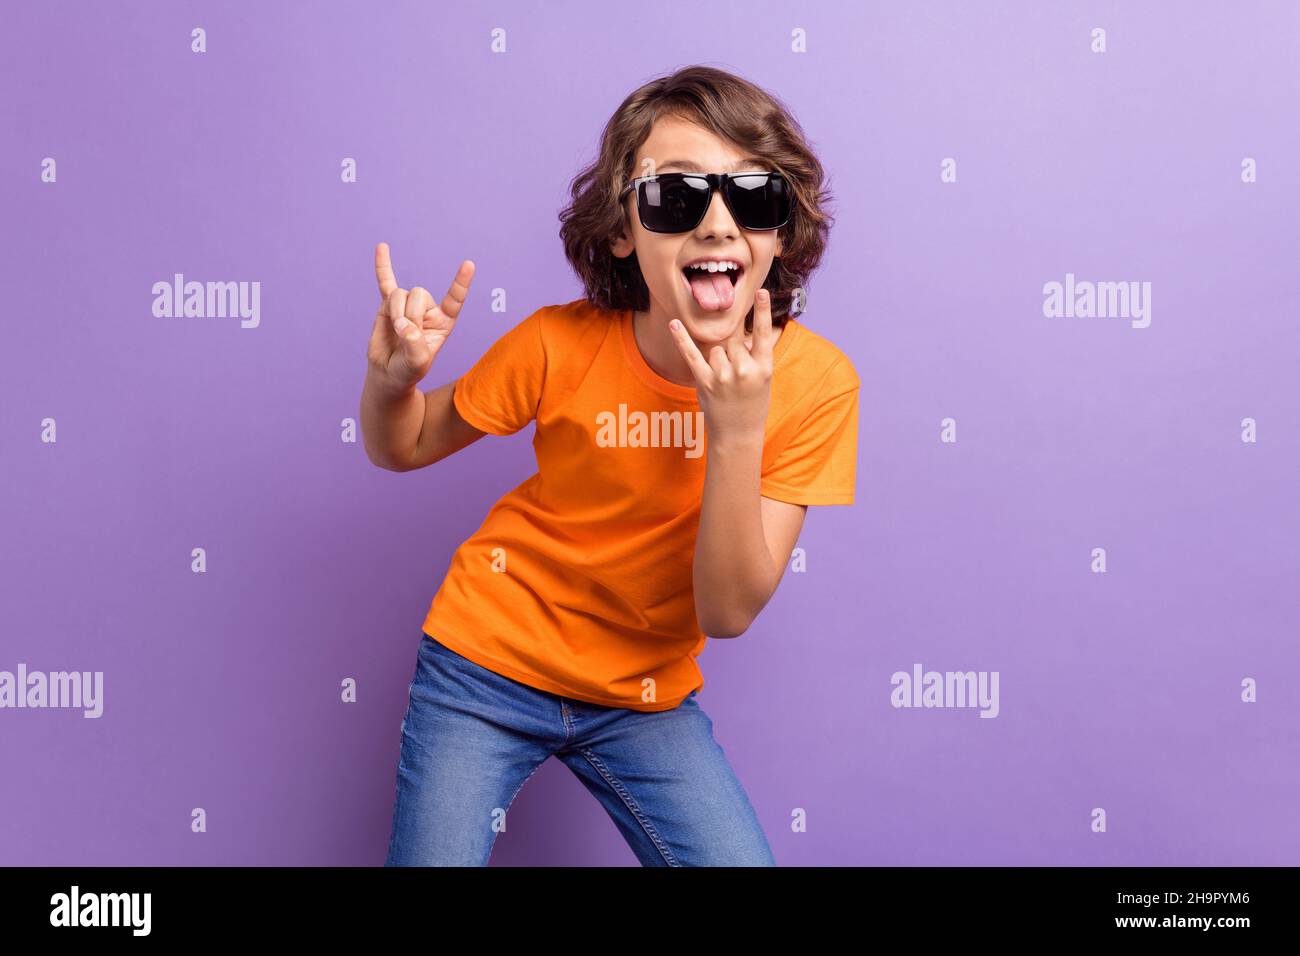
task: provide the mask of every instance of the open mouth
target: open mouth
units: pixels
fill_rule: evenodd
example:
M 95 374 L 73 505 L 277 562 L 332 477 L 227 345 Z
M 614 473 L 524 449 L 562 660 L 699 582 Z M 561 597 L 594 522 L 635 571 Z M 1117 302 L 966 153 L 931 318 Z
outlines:
M 737 262 L 711 270 L 707 268 L 683 267 L 681 271 L 686 293 L 692 297 L 700 310 L 708 312 L 723 312 L 731 309 L 736 301 L 736 288 L 739 282 L 743 278 L 744 268 Z
M 730 268 L 721 273 L 730 281 L 733 288 L 737 285 L 744 272 L 743 266 L 736 268 Z M 681 271 L 684 278 L 689 287 L 692 276 L 709 275 L 718 273 L 711 273 L 707 270 L 703 270 L 689 267 L 683 267 Z

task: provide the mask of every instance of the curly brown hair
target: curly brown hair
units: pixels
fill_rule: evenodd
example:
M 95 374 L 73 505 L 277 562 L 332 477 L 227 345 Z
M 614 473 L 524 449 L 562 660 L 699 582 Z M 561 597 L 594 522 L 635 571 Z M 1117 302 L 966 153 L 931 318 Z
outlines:
M 582 281 L 588 301 L 605 310 L 649 309 L 649 291 L 634 252 L 621 260 L 613 255 L 609 243 L 631 225 L 619 194 L 631 177 L 637 150 L 646 141 L 657 117 L 678 116 L 698 124 L 725 140 L 738 145 L 785 176 L 794 198 L 790 220 L 781 230 L 782 255 L 776 257 L 762 287 L 770 290 L 773 327 L 784 325 L 797 296 L 823 257 L 833 216 L 825 207 L 832 198 L 822 165 L 810 147 L 799 124 L 779 99 L 743 78 L 715 67 L 692 65 L 646 83 L 625 99 L 603 129 L 599 157 L 570 183 L 571 202 L 560 213 L 560 234 L 568 260 Z M 752 331 L 752 307 L 744 320 L 746 331 Z

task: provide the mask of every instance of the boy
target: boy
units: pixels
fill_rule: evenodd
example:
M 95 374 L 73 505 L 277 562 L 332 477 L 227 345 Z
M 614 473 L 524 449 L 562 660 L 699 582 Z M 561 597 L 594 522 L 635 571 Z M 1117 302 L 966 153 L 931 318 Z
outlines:
M 375 252 L 382 303 L 372 333 L 361 418 L 367 453 L 380 466 L 405 471 L 436 462 L 487 434 L 508 435 L 534 420 L 538 472 L 503 497 L 458 551 L 426 617 L 402 737 L 388 865 L 486 865 L 501 820 L 527 778 L 552 754 L 567 764 L 604 806 L 644 865 L 774 865 L 767 839 L 696 698 L 704 682 L 696 661 L 707 639 L 741 636 L 775 591 L 809 505 L 853 503 L 859 379 L 846 355 L 793 318 L 791 306 L 824 251 L 829 224 L 821 165 L 784 107 L 760 88 L 722 70 L 692 66 L 631 93 L 607 125 L 598 160 L 574 180 L 560 235 L 587 294 L 574 302 L 541 308 L 507 331 L 462 378 L 422 395 L 416 388 L 454 327 L 475 270 L 467 259 L 439 305 L 425 290 L 399 288 L 384 243 Z

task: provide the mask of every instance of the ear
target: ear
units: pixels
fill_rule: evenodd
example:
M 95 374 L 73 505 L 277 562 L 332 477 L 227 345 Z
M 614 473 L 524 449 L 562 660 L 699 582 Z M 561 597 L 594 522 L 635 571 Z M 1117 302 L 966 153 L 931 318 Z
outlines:
M 622 205 L 623 214 L 621 218 L 622 223 L 621 230 L 617 235 L 610 238 L 610 246 L 612 254 L 617 258 L 628 258 L 635 250 L 635 243 L 632 237 L 631 224 L 629 218 L 628 204 L 626 195 Z
M 783 246 L 781 234 L 782 230 L 778 230 L 776 245 L 774 252 L 774 257 L 778 257 L 782 255 Z
M 610 246 L 612 254 L 617 258 L 625 258 L 631 254 L 635 249 L 635 245 L 632 239 L 625 230 L 622 234 L 617 237 L 610 240 Z

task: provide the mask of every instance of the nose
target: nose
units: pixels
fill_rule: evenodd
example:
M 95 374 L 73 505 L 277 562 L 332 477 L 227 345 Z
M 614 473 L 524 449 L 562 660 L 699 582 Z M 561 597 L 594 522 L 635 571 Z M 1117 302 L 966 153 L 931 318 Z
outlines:
M 734 237 L 738 235 L 739 229 L 734 220 L 720 190 L 715 190 L 710 197 L 710 203 L 705 215 L 696 231 L 697 237 L 702 238 L 717 236 L 726 237 Z

